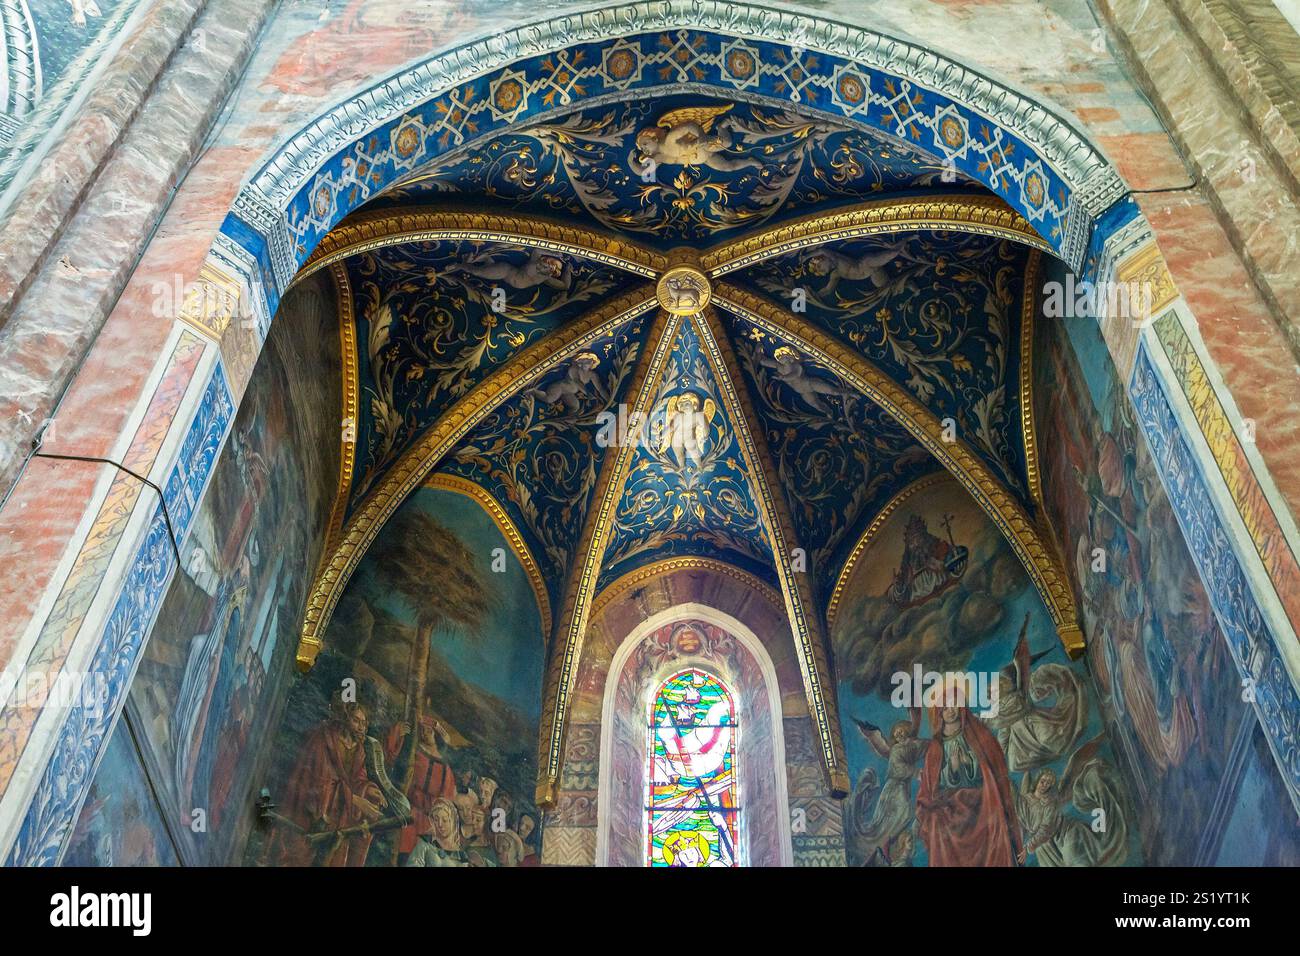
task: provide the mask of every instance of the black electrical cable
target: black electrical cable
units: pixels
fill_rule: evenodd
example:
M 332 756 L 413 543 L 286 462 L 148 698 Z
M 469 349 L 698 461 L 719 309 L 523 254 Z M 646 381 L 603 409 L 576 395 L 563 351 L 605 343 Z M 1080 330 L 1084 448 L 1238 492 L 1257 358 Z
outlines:
M 173 546 L 178 568 L 182 567 L 181 555 L 166 501 L 161 488 L 152 481 L 120 463 L 110 459 L 93 456 L 82 456 L 50 453 L 39 451 L 39 442 L 30 457 L 70 461 L 78 461 L 111 465 L 153 489 L 158 496 L 168 535 Z

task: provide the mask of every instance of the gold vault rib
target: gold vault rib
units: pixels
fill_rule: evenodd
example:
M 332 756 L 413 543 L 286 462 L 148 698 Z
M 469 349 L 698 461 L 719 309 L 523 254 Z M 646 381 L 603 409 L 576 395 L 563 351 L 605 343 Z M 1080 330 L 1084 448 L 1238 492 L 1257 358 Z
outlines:
M 535 794 L 538 807 L 552 807 L 555 801 L 562 762 L 570 691 L 580 656 L 608 535 L 608 519 L 623 493 L 636 444 L 625 440 L 616 445 L 612 455 L 607 448 L 601 463 L 592 504 L 585 518 L 576 551 L 577 559 L 565 589 L 565 596 L 550 654 L 543 690 L 543 709 L 538 748 L 539 776 Z M 667 363 L 667 358 L 682 319 L 661 310 L 652 324 L 627 393 L 633 397 L 628 413 L 629 433 L 635 433 L 647 413 Z
M 944 198 L 884 200 L 798 219 L 763 230 L 747 237 L 720 245 L 700 255 L 700 265 L 713 279 L 774 257 L 834 241 L 923 230 L 949 231 L 1003 238 L 1048 252 L 1053 250 L 1027 221 L 999 198 L 991 196 L 953 196 Z
M 446 212 L 429 209 L 381 211 L 351 217 L 325 236 L 294 278 L 291 287 L 316 271 L 359 254 L 417 241 L 465 240 L 519 245 L 572 255 L 611 266 L 645 278 L 653 278 L 667 266 L 665 256 L 637 244 L 593 231 L 524 215 Z
M 732 419 L 742 453 L 754 483 L 793 635 L 809 708 L 817 734 L 831 796 L 844 797 L 850 791 L 847 765 L 839 722 L 834 682 L 829 669 L 826 641 L 811 568 L 801 573 L 793 570 L 793 552 L 800 547 L 785 498 L 761 429 L 750 428 L 750 422 L 757 420 L 730 341 L 715 313 L 709 308 L 698 323 L 700 335 Z

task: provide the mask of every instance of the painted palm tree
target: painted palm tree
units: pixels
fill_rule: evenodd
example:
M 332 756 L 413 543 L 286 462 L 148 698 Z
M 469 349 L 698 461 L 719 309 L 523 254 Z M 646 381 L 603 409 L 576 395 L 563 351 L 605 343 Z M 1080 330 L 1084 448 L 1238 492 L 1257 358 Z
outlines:
M 379 580 L 415 613 L 416 627 L 408 666 L 405 723 L 415 731 L 421 722 L 430 648 L 437 629 L 460 629 L 474 635 L 480 633 L 489 608 L 489 588 L 482 569 L 484 557 L 471 551 L 458 536 L 425 512 L 409 505 L 398 511 L 371 553 Z M 409 751 L 419 732 L 411 733 L 394 770 L 403 793 L 409 788 L 414 767 Z

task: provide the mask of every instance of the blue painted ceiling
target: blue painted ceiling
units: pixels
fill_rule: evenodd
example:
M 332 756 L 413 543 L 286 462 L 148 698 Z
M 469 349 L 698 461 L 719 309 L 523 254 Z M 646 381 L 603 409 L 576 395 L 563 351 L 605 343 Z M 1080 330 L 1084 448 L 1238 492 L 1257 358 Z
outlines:
M 880 198 L 980 190 L 914 146 L 775 105 L 676 95 L 590 106 L 549 122 L 510 130 L 415 172 L 365 207 L 510 212 L 566 223 L 661 250 L 687 246 L 701 250 L 783 221 Z M 1019 403 L 1021 314 L 1029 250 L 1001 239 L 917 230 L 900 236 L 846 240 L 772 258 L 728 275 L 725 281 L 770 299 L 865 355 L 939 418 L 948 418 L 993 474 L 1032 514 Z M 645 279 L 568 253 L 539 253 L 504 244 L 456 240 L 411 242 L 355 255 L 344 263 L 357 337 L 360 404 L 355 469 L 345 508 L 351 513 L 392 465 L 456 401 L 519 350 Z M 799 350 L 719 308 L 717 317 L 738 358 L 741 382 L 753 407 L 748 427 L 766 440 L 774 474 L 824 600 L 862 531 L 895 494 L 941 467 L 891 416 Z M 614 510 L 598 587 L 665 556 L 698 555 L 718 558 L 775 583 L 773 558 L 751 474 L 740 451 L 738 410 L 725 401 L 696 322 L 682 322 L 653 401 L 660 425 L 637 447 L 623 497 Z M 595 343 L 492 414 L 438 468 L 489 490 L 516 524 L 559 603 L 604 454 L 600 412 L 618 410 L 651 323 L 649 313 Z M 675 412 L 689 405 L 702 432 L 687 451 L 663 439 Z
M 367 208 L 412 205 L 522 211 L 603 229 L 662 248 L 684 245 L 703 247 L 755 227 L 888 196 L 945 191 L 971 192 L 974 181 L 913 146 L 821 116 L 812 119 L 784 105 L 764 105 L 680 95 L 589 108 L 555 121 L 528 126 L 453 153 L 431 166 L 407 177 L 371 202 Z

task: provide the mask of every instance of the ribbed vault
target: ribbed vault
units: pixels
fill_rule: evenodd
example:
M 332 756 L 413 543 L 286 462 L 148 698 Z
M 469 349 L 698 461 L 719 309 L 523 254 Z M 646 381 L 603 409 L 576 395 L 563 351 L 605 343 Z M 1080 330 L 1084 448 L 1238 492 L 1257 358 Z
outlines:
M 326 235 L 299 275 L 329 269 L 343 302 L 345 390 L 352 412 L 343 430 L 344 468 L 329 541 L 307 609 L 298 657 L 310 667 L 334 606 L 369 544 L 404 497 L 431 477 L 473 485 L 507 517 L 527 553 L 540 605 L 553 610 L 539 755 L 538 802 L 552 801 L 563 749 L 566 715 L 592 604 L 610 583 L 668 559 L 707 558 L 767 581 L 782 597 L 831 789 L 843 794 L 848 784 L 825 637 L 827 605 L 861 535 L 905 487 L 944 470 L 953 473 L 1003 532 L 1031 576 L 1072 654 L 1082 648 L 1072 596 L 1041 514 L 1030 393 L 1035 274 L 1048 241 L 1002 200 L 916 146 L 795 109 L 676 95 L 594 107 L 506 133 L 413 172 Z

